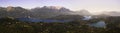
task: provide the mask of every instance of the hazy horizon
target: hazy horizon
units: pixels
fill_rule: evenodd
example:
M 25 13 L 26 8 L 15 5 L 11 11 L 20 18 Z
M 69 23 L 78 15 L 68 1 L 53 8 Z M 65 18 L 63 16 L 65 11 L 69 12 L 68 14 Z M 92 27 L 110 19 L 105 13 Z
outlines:
M 11 6 L 20 6 L 24 8 L 28 8 L 28 9 L 37 7 L 48 6 L 61 6 L 69 9 L 74 11 L 78 11 L 82 9 L 85 9 L 89 11 L 89 12 L 96 13 L 97 12 L 98 13 L 104 11 L 118 11 L 119 13 L 120 9 L 120 1 L 119 3 L 120 0 L 0 0 L 0 6 L 4 7 Z

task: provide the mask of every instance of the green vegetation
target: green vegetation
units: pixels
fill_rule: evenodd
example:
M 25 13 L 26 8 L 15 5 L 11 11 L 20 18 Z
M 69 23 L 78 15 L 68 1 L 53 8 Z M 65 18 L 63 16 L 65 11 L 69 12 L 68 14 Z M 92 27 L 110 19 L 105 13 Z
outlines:
M 89 22 L 93 23 L 92 20 L 88 21 L 84 21 L 78 20 L 64 23 L 56 22 L 52 23 L 38 22 L 23 22 L 13 19 L 15 18 L 11 18 L 5 17 L 7 18 L 0 18 L 0 33 L 120 33 L 120 20 L 119 22 L 120 17 L 108 17 L 107 19 L 103 19 L 105 22 L 106 20 L 107 26 L 106 28 L 101 28 L 91 27 L 85 24 L 88 24 L 85 22 Z M 97 19 L 93 20 L 95 21 L 96 20 L 97 22 Z

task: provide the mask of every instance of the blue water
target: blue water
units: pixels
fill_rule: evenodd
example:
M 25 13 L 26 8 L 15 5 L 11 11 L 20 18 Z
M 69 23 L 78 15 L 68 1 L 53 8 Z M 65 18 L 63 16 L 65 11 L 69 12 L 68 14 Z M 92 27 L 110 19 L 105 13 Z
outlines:
M 31 18 L 17 18 L 17 20 L 22 21 L 33 22 L 69 22 L 73 20 L 59 20 L 47 19 L 43 19 Z
M 89 20 L 93 18 L 90 16 L 84 16 L 83 20 Z
M 48 22 L 46 23 L 55 22 L 69 22 L 73 20 L 59 20 L 47 19 L 42 19 L 30 18 L 15 18 L 20 21 L 21 21 L 34 22 Z M 99 22 L 88 24 L 88 25 L 93 27 L 102 28 L 106 27 L 106 23 L 103 21 L 97 21 Z
M 89 26 L 97 27 L 101 28 L 105 28 L 106 27 L 106 23 L 103 21 L 99 21 L 96 23 L 89 24 Z

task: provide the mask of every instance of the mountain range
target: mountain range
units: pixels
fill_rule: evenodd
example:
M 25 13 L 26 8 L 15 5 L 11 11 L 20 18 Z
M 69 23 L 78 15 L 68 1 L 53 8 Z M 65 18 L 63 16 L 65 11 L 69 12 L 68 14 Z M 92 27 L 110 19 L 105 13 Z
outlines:
M 112 16 L 120 16 L 120 12 L 110 11 L 112 12 L 103 12 L 101 13 L 107 15 Z
M 74 15 L 73 16 L 75 15 L 86 16 L 90 16 L 94 15 L 92 14 L 87 10 L 84 9 L 79 11 L 73 11 L 64 7 L 50 6 L 46 6 L 33 8 L 31 9 L 27 9 L 20 7 L 15 7 L 9 6 L 7 7 L 0 7 L 0 17 L 11 17 L 18 18 L 22 17 L 33 18 L 40 18 L 41 19 L 52 18 L 60 16 L 70 15 Z M 107 16 L 105 15 L 109 16 L 120 16 L 119 13 L 120 15 L 120 12 L 104 12 L 99 15 L 100 16 L 104 15 Z

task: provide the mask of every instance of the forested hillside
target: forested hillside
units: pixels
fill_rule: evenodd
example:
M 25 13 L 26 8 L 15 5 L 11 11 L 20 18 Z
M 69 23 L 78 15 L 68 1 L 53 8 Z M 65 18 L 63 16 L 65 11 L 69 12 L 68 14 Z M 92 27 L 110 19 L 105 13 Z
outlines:
M 120 21 L 119 23 L 120 19 L 119 21 L 120 17 L 109 17 L 104 19 L 104 18 L 90 20 L 86 21 L 82 20 L 76 20 L 69 22 L 62 23 L 60 22 L 54 22 L 50 23 L 40 22 L 23 22 L 15 19 L 15 18 L 6 17 L 4 18 L 0 18 L 0 33 L 120 33 Z M 107 22 L 106 27 L 101 28 L 97 27 L 92 27 L 87 25 L 88 23 L 86 22 L 93 23 L 97 23 L 94 21 L 99 21 L 100 20 L 104 20 L 105 22 L 106 24 Z

